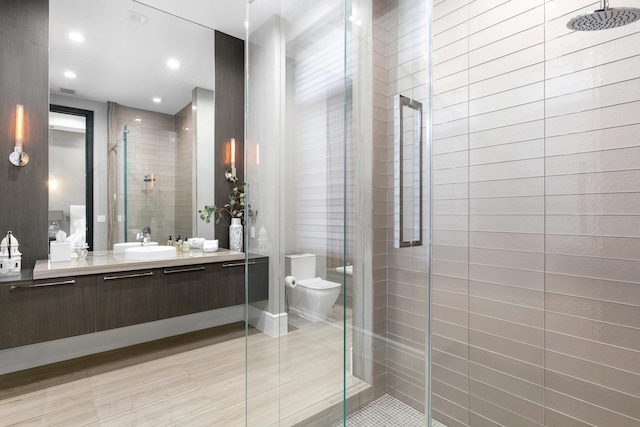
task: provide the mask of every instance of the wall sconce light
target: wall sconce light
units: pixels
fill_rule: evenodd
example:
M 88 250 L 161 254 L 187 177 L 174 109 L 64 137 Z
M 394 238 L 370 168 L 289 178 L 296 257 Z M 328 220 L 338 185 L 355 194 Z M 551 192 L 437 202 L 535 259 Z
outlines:
M 24 134 L 24 106 L 18 103 L 16 106 L 15 133 L 15 142 L 14 151 L 10 154 L 9 158 L 10 162 L 16 166 L 25 166 L 29 161 L 29 156 L 23 152 L 22 147 L 23 140 Z
M 235 181 L 236 179 L 235 155 L 235 138 L 231 138 L 230 147 L 231 156 L 230 157 L 230 161 L 231 165 L 230 170 L 226 171 L 225 176 L 228 182 L 229 181 Z

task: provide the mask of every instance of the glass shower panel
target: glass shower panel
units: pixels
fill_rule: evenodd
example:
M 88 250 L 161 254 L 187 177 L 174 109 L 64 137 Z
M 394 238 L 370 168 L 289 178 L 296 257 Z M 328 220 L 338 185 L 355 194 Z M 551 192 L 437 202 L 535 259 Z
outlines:
M 347 52 L 358 61 L 347 73 L 354 86 L 354 129 L 357 156 L 354 162 L 356 172 L 355 181 L 358 186 L 355 214 L 363 216 L 356 232 L 361 259 L 354 263 L 355 272 L 361 267 L 362 280 L 354 281 L 354 312 L 361 328 L 362 346 L 354 349 L 354 368 L 358 369 L 358 361 L 362 361 L 362 376 L 371 387 L 371 394 L 362 399 L 363 403 L 372 403 L 363 411 L 352 415 L 355 422 L 372 422 L 367 414 L 385 414 L 390 425 L 427 425 L 429 421 L 428 337 L 429 333 L 429 245 L 418 242 L 429 242 L 429 153 L 427 140 L 429 121 L 429 36 L 427 2 L 416 0 L 350 2 L 348 15 L 352 17 L 347 39 Z M 403 164 L 396 164 L 394 156 L 394 101 L 401 97 L 408 101 L 404 111 L 402 156 Z M 401 176 L 407 184 L 401 194 L 404 204 L 394 200 L 394 191 L 401 191 L 400 187 L 394 185 L 396 166 L 405 173 Z M 395 220 L 399 224 L 400 212 L 405 228 L 402 233 L 407 246 L 394 243 Z M 371 221 L 367 222 L 368 207 L 371 213 Z
M 354 191 L 344 184 L 349 173 L 346 131 L 352 108 L 344 105 L 350 96 L 345 86 L 344 4 L 342 0 L 302 3 L 291 0 L 257 0 L 248 5 L 248 26 L 246 42 L 247 80 L 246 164 L 247 202 L 259 213 L 247 227 L 247 253 L 269 256 L 269 271 L 262 276 L 249 259 L 247 282 L 249 288 L 255 280 L 269 281 L 269 299 L 261 301 L 248 301 L 246 404 L 248 425 L 290 425 L 324 416 L 340 420 L 345 389 L 357 386 L 362 381 L 351 374 L 349 351 L 351 347 L 351 290 L 345 279 L 353 270 L 352 237 L 344 217 L 353 206 L 346 194 Z M 339 413 L 326 414 L 333 405 Z
M 410 240 L 429 242 L 429 156 L 427 127 L 430 123 L 427 3 L 416 0 L 315 2 L 307 4 L 284 0 L 255 0 L 248 5 L 246 135 L 247 200 L 259 214 L 246 229 L 248 252 L 269 257 L 269 272 L 260 278 L 248 258 L 247 287 L 255 280 L 269 281 L 269 300 L 247 303 L 246 411 L 248 425 L 278 424 L 283 425 L 314 421 L 324 426 L 342 422 L 347 411 L 346 397 L 357 395 L 361 406 L 384 397 L 400 404 L 399 417 L 409 412 L 426 425 L 429 418 L 428 338 L 429 334 L 429 245 L 394 248 L 394 175 L 393 98 L 402 94 L 416 107 L 406 128 L 423 137 L 405 148 L 412 180 L 406 194 Z M 338 285 L 338 298 L 326 317 L 312 318 L 297 298 L 313 278 Z M 313 260 L 303 268 L 299 266 L 302 258 Z

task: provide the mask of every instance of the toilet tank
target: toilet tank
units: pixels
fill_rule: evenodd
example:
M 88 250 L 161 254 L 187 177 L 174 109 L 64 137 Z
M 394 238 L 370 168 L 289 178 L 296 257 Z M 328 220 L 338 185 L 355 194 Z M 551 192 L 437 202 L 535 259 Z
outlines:
M 293 276 L 298 280 L 308 279 L 316 277 L 316 254 L 305 253 L 303 254 L 295 254 L 285 255 L 285 274 L 288 276 Z

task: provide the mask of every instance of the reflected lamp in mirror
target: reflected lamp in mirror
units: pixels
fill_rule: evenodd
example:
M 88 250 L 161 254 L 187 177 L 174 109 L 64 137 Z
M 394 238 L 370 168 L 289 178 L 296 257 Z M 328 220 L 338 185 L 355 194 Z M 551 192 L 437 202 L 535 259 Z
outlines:
M 20 104 L 16 104 L 15 129 L 15 140 L 14 151 L 10 154 L 9 158 L 11 163 L 18 167 L 25 166 L 29 161 L 29 156 L 23 152 L 24 124 L 24 106 Z
M 418 246 L 422 246 L 422 110 L 422 103 L 398 94 L 394 98 L 394 244 L 395 248 Z
M 225 176 L 226 180 L 229 181 L 235 181 L 236 179 L 235 155 L 235 138 L 231 138 L 229 147 L 230 153 L 229 160 L 230 158 L 230 170 L 226 171 Z
M 58 188 L 58 184 L 57 180 L 53 174 L 52 174 L 49 176 L 48 185 L 49 190 L 55 190 Z

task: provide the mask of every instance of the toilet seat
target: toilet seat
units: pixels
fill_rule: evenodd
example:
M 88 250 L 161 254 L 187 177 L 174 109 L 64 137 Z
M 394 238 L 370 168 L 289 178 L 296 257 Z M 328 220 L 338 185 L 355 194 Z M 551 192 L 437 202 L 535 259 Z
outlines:
M 297 285 L 308 289 L 321 290 L 329 290 L 341 287 L 341 283 L 331 282 L 323 279 L 319 277 L 315 277 L 317 278 L 298 280 Z

